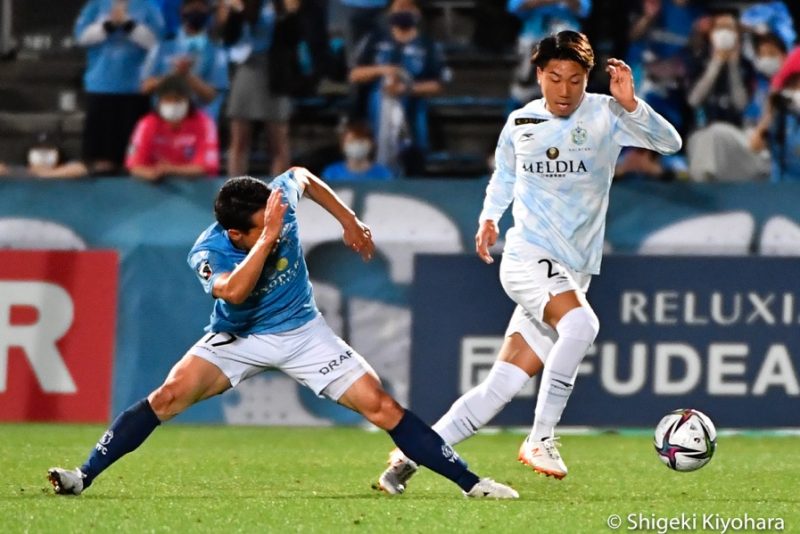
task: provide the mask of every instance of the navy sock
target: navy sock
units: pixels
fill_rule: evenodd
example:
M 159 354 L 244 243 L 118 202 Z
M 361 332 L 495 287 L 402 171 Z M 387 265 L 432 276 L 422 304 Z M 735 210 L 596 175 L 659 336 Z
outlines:
M 388 432 L 395 443 L 406 456 L 415 462 L 426 467 L 458 484 L 464 491 L 468 491 L 479 481 L 479 477 L 470 471 L 465 461 L 430 427 L 409 410 L 406 410 L 402 418 L 396 427 Z
M 119 414 L 107 431 L 102 436 L 91 452 L 87 460 L 79 469 L 86 475 L 84 482 L 84 487 L 88 487 L 92 483 L 93 479 L 121 457 L 139 447 L 144 441 L 161 422 L 156 415 L 146 397 Z

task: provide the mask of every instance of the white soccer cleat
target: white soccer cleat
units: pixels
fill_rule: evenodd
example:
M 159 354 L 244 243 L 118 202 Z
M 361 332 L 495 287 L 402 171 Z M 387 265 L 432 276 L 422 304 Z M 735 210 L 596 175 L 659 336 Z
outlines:
M 493 499 L 515 499 L 519 498 L 518 492 L 512 488 L 503 484 L 497 482 L 489 478 L 484 478 L 475 484 L 469 492 L 464 492 L 465 496 L 470 498 Z
M 518 458 L 520 462 L 532 468 L 535 472 L 558 479 L 562 479 L 567 475 L 568 470 L 557 449 L 561 445 L 557 438 L 550 438 L 540 441 L 532 441 L 529 436 L 523 443 L 520 448 Z
M 378 488 L 385 493 L 392 495 L 402 494 L 404 492 L 409 479 L 417 472 L 418 468 L 417 464 L 408 458 L 396 447 L 390 454 L 387 469 L 380 475 L 378 483 Z
M 55 467 L 48 470 L 48 479 L 53 486 L 56 494 L 67 495 L 80 495 L 84 488 L 84 481 L 85 475 L 77 468 L 73 470 L 67 470 Z

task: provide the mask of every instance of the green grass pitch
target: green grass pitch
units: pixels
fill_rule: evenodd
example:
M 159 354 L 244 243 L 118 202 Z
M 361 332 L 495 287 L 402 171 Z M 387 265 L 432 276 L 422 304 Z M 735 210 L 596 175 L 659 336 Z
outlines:
M 745 435 L 719 437 L 717 454 L 708 466 L 694 473 L 674 473 L 659 463 L 647 433 L 564 436 L 561 452 L 571 471 L 563 482 L 539 476 L 515 461 L 522 435 L 513 433 L 481 434 L 456 447 L 477 473 L 515 486 L 521 495 L 519 502 L 466 500 L 456 486 L 426 470 L 413 479 L 405 495 L 391 498 L 370 488 L 383 468 L 391 443 L 386 434 L 353 428 L 314 429 L 168 425 L 158 429 L 143 446 L 110 468 L 80 497 L 55 496 L 45 478 L 48 466 L 78 466 L 104 429 L 96 425 L 0 424 L 0 532 L 401 532 L 554 532 L 558 533 L 613 532 L 607 525 L 608 517 L 617 513 L 623 522 L 620 531 L 668 532 L 658 527 L 658 518 L 695 517 L 695 531 L 704 531 L 703 514 L 725 518 L 781 518 L 785 532 L 800 532 L 800 438 L 795 436 Z M 647 530 L 639 516 L 654 521 Z M 723 532 L 720 523 L 707 532 Z M 633 514 L 636 525 L 628 522 L 628 514 Z M 670 532 L 687 531 L 685 525 Z

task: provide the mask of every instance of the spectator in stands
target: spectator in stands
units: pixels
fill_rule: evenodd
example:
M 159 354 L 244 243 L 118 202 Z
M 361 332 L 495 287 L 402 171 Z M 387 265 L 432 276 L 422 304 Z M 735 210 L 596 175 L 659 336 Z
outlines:
M 291 113 L 291 102 L 288 96 L 275 94 L 272 88 L 274 80 L 270 80 L 269 51 L 273 43 L 273 34 L 277 15 L 274 0 L 229 0 L 220 7 L 219 13 L 225 44 L 229 46 L 230 59 L 237 64 L 231 87 L 226 114 L 231 121 L 230 130 L 230 146 L 228 154 L 228 175 L 233 176 L 247 174 L 252 138 L 252 123 L 256 121 L 263 122 L 268 142 L 268 150 L 271 157 L 271 173 L 275 176 L 289 166 L 290 153 L 289 136 L 289 121 Z M 299 9 L 299 0 L 283 0 L 284 13 L 292 13 Z
M 692 71 L 688 103 L 695 111 L 698 128 L 689 138 L 687 146 L 690 178 L 697 181 L 748 181 L 764 177 L 768 170 L 768 163 L 747 150 L 748 140 L 742 128 L 744 112 L 750 98 L 749 88 L 753 86 L 754 78 L 752 66 L 741 54 L 742 35 L 738 23 L 736 14 L 730 11 L 718 11 L 710 19 L 706 39 L 697 51 Z
M 151 95 L 166 75 L 177 74 L 185 77 L 192 91 L 194 102 L 217 123 L 225 93 L 229 86 L 227 55 L 222 47 L 217 46 L 210 38 L 208 33 L 210 10 L 207 0 L 183 0 L 180 12 L 182 23 L 175 37 L 162 42 L 151 50 L 142 69 L 142 92 Z
M 51 178 L 79 178 L 87 176 L 88 171 L 85 165 L 79 161 L 68 160 L 62 147 L 56 136 L 48 132 L 40 132 L 27 150 L 27 166 L 7 166 L 0 163 L 0 175 L 16 177 Z
M 755 75 L 755 84 L 751 98 L 744 113 L 745 126 L 752 127 L 758 123 L 764 112 L 764 107 L 769 96 L 771 79 L 778 71 L 786 59 L 787 53 L 783 40 L 773 33 L 760 34 L 754 37 L 755 51 L 754 63 Z
M 375 145 L 370 129 L 364 122 L 354 122 L 346 126 L 341 136 L 341 147 L 345 160 L 327 166 L 322 173 L 322 177 L 327 181 L 382 181 L 394 179 L 394 175 L 388 167 L 374 161 Z
M 688 0 L 634 0 L 639 5 L 630 10 L 631 15 L 627 61 L 633 72 L 641 97 L 659 113 L 665 116 L 684 137 L 692 124 L 691 111 L 686 103 L 686 92 L 689 55 L 689 44 L 693 29 L 704 12 L 702 8 Z
M 175 75 L 165 78 L 157 88 L 157 110 L 146 115 L 137 125 L 131 140 L 125 165 L 135 177 L 150 181 L 155 181 L 167 176 L 197 177 L 217 175 L 219 168 L 219 153 L 216 127 L 213 121 L 203 112 L 197 109 L 191 101 L 191 91 L 185 77 Z
M 357 44 L 364 38 L 376 29 L 376 25 L 380 23 L 384 11 L 389 4 L 389 0 L 340 0 L 341 4 L 345 6 L 347 23 L 345 38 L 345 44 L 349 61 L 352 65 L 355 59 L 355 52 Z
M 83 136 L 83 157 L 93 174 L 102 173 L 112 174 L 121 170 L 125 154 L 125 148 L 134 125 L 149 109 L 148 97 L 139 93 L 140 71 L 148 50 L 155 46 L 161 37 L 163 30 L 163 17 L 152 0 L 89 0 L 83 8 L 76 22 L 74 32 L 77 43 L 88 48 L 87 67 L 84 77 L 84 85 L 86 93 L 86 114 Z
M 181 8 L 182 0 L 154 0 L 154 1 L 161 11 L 165 25 L 165 31 L 164 36 L 170 39 L 176 36 L 181 26 Z
M 376 160 L 394 170 L 402 168 L 406 174 L 420 174 L 424 168 L 424 159 L 428 145 L 427 98 L 442 92 L 450 74 L 445 64 L 441 47 L 419 29 L 421 14 L 418 6 L 414 0 L 394 0 L 390 6 L 388 18 L 389 30 L 376 30 L 360 43 L 355 65 L 350 73 L 350 81 L 355 84 L 362 84 L 369 88 L 367 116 L 376 135 Z
M 757 35 L 763 35 L 769 33 L 775 34 L 782 41 L 784 50 L 790 49 L 795 43 L 797 36 L 792 16 L 785 2 L 778 0 L 771 0 L 756 3 L 745 8 L 741 13 L 740 22 L 743 27 Z
M 522 22 L 522 28 L 519 34 L 517 44 L 518 65 L 514 71 L 510 92 L 513 107 L 517 108 L 542 95 L 536 80 L 536 71 L 530 61 L 534 46 L 543 38 L 563 30 L 582 31 L 581 20 L 589 15 L 592 5 L 592 0 L 507 0 L 507 11 L 519 17 Z
M 767 147 L 772 157 L 771 182 L 800 181 L 800 65 L 795 65 L 795 72 L 788 72 L 778 88 L 778 92 L 772 94 L 765 108 L 763 116 L 751 139 L 751 147 L 754 152 L 759 152 Z

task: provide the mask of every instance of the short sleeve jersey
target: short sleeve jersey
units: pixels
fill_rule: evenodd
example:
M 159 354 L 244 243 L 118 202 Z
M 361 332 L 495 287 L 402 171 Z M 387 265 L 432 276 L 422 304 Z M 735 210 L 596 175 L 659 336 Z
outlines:
M 274 179 L 269 186 L 273 188 L 280 187 L 288 206 L 277 246 L 267 259 L 259 279 L 250 295 L 242 304 L 235 305 L 216 298 L 207 331 L 214 332 L 225 332 L 240 335 L 278 333 L 296 329 L 316 317 L 319 313 L 313 297 L 312 288 L 299 237 L 296 210 L 301 193 L 301 189 L 291 170 Z M 222 274 L 232 272 L 248 253 L 234 246 L 225 229 L 215 222 L 200 235 L 188 255 L 188 263 L 207 293 L 211 295 L 215 280 Z

